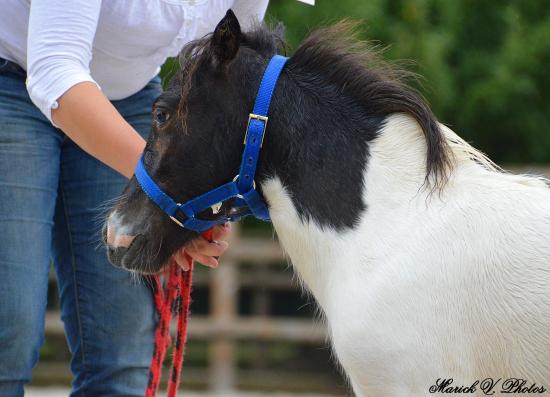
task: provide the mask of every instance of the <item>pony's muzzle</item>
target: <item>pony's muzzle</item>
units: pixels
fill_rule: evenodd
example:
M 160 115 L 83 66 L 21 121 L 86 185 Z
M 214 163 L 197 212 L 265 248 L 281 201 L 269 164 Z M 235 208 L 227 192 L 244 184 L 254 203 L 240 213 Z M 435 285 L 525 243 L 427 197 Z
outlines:
M 136 240 L 136 236 L 124 232 L 126 228 L 122 227 L 120 223 L 120 220 L 115 211 L 109 217 L 103 228 L 102 233 L 103 240 L 107 248 L 107 253 L 109 261 L 114 265 L 118 267 L 125 267 L 123 259 L 132 245 Z

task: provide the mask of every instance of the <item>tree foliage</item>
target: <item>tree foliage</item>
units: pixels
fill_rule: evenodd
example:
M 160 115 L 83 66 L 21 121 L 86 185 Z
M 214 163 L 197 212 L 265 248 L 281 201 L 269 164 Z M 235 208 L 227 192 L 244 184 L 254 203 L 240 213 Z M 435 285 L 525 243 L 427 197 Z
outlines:
M 267 22 L 282 21 L 286 26 L 286 34 L 291 48 L 295 48 L 307 33 L 316 27 L 334 22 L 343 18 L 349 18 L 361 21 L 362 38 L 387 47 L 386 57 L 395 60 L 409 59 L 414 61 L 414 71 L 423 76 L 418 88 L 427 99 L 438 118 L 499 163 L 522 163 L 550 162 L 550 85 L 548 75 L 550 60 L 550 3 L 546 0 L 317 0 L 317 5 L 313 7 L 301 4 L 295 0 L 272 0 L 268 12 Z

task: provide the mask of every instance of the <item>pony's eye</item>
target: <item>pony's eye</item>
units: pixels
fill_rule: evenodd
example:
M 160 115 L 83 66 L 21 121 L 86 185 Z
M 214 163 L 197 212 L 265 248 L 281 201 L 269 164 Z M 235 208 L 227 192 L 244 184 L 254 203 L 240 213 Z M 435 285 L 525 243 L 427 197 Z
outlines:
M 153 117 L 155 122 L 160 126 L 161 126 L 165 123 L 170 119 L 170 115 L 166 110 L 159 108 L 158 108 L 154 110 Z

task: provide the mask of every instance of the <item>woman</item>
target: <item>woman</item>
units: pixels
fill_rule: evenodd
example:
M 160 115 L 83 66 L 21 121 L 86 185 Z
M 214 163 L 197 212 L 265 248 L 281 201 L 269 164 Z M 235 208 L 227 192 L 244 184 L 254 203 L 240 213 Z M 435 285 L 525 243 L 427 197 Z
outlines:
M 61 312 L 72 357 L 73 396 L 142 396 L 145 389 L 152 351 L 155 316 L 151 294 L 146 286 L 135 283 L 127 272 L 110 266 L 100 242 L 98 218 L 102 204 L 120 194 L 144 147 L 144 140 L 149 130 L 151 106 L 160 91 L 159 68 L 168 56 L 176 55 L 185 43 L 212 30 L 228 8 L 232 8 L 244 24 L 263 18 L 268 0 L 119 0 L 115 1 L 85 0 L 0 0 L 0 281 L 0 397 L 22 396 L 24 384 L 28 382 L 42 342 L 50 258 L 54 258 L 61 301 Z M 185 248 L 195 259 L 208 266 L 217 266 L 215 257 L 224 253 L 229 226 L 217 227 L 213 244 L 201 239 Z M 181 251 L 174 258 L 181 261 Z

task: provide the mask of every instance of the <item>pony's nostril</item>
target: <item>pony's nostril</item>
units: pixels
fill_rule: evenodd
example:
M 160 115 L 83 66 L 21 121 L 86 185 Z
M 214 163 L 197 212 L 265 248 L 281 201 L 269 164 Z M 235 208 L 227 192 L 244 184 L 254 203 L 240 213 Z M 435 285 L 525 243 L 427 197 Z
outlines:
M 138 259 L 141 252 L 140 248 L 146 242 L 142 235 L 137 235 L 128 246 L 107 246 L 107 255 L 109 260 L 114 266 L 119 267 L 125 269 L 139 269 L 136 267 L 136 263 L 140 263 Z
M 122 259 L 126 253 L 128 249 L 125 247 L 121 247 L 113 248 L 109 247 L 107 252 L 109 261 L 115 266 L 120 267 L 124 267 Z

